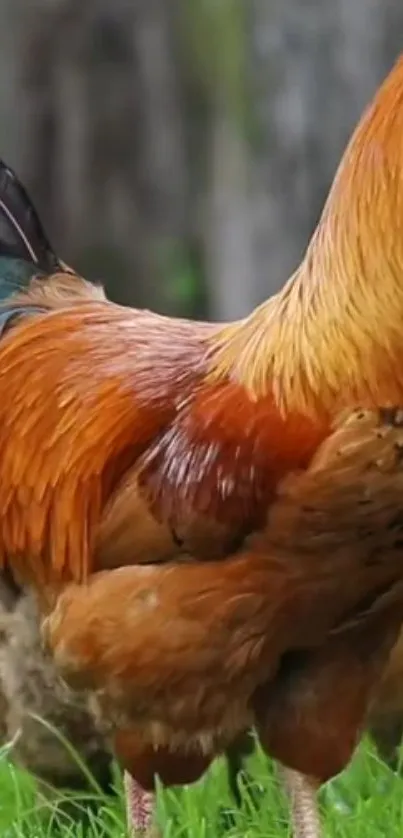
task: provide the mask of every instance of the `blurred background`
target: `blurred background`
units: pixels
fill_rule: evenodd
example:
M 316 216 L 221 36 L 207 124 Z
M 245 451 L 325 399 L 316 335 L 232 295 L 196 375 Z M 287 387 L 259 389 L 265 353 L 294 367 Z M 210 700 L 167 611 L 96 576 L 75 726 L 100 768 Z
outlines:
M 279 288 L 298 261 L 315 224 L 344 145 L 362 109 L 403 46 L 403 5 L 395 0 L 28 0 L 0 0 L 0 155 L 15 168 L 29 188 L 55 246 L 62 257 L 91 278 L 105 281 L 109 294 L 117 301 L 154 308 L 165 313 L 222 319 L 238 317 Z

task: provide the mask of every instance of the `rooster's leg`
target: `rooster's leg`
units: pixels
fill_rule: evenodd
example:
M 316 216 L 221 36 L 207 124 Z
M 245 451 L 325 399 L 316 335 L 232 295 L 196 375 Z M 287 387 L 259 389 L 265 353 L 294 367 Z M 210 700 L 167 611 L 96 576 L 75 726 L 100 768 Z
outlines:
M 128 833 L 131 838 L 159 838 L 160 834 L 154 822 L 155 808 L 155 794 L 149 791 L 145 791 L 129 773 L 125 770 L 124 775 L 124 784 L 126 800 L 126 806 L 128 826 Z
M 291 808 L 293 832 L 294 838 L 321 838 L 322 834 L 316 796 L 318 787 L 318 783 L 311 778 L 283 766 L 279 766 L 280 777 L 290 802 Z

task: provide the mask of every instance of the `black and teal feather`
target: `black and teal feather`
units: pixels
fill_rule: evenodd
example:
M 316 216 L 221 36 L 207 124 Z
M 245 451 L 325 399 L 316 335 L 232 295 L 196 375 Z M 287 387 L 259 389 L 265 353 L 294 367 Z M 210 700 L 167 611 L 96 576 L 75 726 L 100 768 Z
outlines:
M 34 206 L 25 189 L 11 168 L 0 159 L 0 301 L 4 300 L 17 291 L 26 288 L 33 276 L 46 276 L 64 269 L 49 242 Z
M 18 260 L 9 256 L 0 256 L 0 302 L 5 300 L 17 291 L 27 286 L 34 275 L 41 275 L 40 271 L 36 270 L 33 264 L 20 259 Z

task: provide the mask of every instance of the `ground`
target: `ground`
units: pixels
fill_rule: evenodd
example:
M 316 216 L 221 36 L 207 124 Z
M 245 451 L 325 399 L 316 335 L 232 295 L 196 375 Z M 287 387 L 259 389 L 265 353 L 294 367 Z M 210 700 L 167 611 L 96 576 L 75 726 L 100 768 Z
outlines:
M 177 792 L 160 793 L 159 816 L 165 827 L 165 838 L 286 838 L 290 835 L 286 808 L 277 787 L 273 769 L 260 752 L 249 761 L 253 779 L 250 788 L 245 788 L 243 808 L 232 825 L 227 824 L 221 808 L 230 805 L 223 767 L 219 762 L 201 784 Z M 349 770 L 322 790 L 321 800 L 325 819 L 325 838 L 396 838 L 402 834 L 403 814 L 403 779 L 393 773 L 382 764 L 368 743 L 363 743 Z M 4 751 L 0 756 L 0 838 L 85 838 L 126 838 L 123 803 L 121 795 L 115 804 L 105 801 L 100 812 L 91 821 L 87 828 L 77 827 L 67 816 L 61 821 L 53 804 L 35 802 L 32 780 L 13 767 Z M 116 784 L 121 788 L 120 774 L 116 770 Z M 258 799 L 257 806 L 252 802 L 252 794 Z M 86 805 L 82 799 L 77 805 Z

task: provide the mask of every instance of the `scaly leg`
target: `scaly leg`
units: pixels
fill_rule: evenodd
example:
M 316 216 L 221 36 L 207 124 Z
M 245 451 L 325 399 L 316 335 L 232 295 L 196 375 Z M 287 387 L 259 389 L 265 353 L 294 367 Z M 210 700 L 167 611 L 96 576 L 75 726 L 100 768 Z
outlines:
M 318 784 L 315 780 L 291 769 L 278 765 L 279 771 L 280 779 L 290 801 L 293 832 L 294 838 L 321 838 L 322 832 L 316 796 Z
M 124 785 L 126 800 L 126 805 L 128 828 L 128 835 L 132 838 L 160 838 L 160 833 L 154 821 L 155 809 L 155 794 L 149 791 L 145 791 L 129 773 L 130 772 L 124 771 Z

